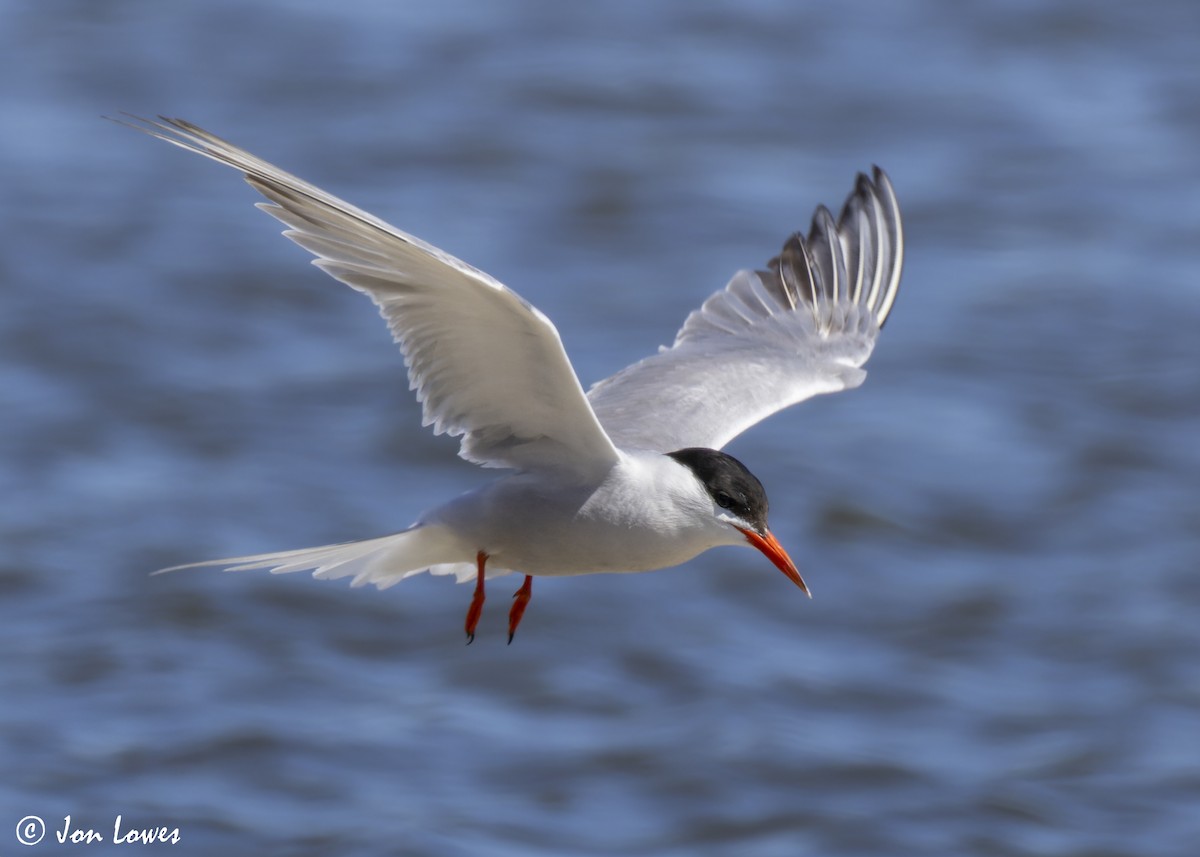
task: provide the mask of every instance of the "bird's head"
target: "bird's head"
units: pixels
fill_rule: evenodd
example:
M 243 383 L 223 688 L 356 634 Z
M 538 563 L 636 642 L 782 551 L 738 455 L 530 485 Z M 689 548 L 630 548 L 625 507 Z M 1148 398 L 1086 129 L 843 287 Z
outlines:
M 811 594 L 793 562 L 771 532 L 767 523 L 768 501 L 763 485 L 740 461 L 725 453 L 707 448 L 698 447 L 682 449 L 666 454 L 690 470 L 707 493 L 713 505 L 713 514 L 716 519 L 740 532 L 747 542 L 762 552 L 786 576 L 811 598 Z

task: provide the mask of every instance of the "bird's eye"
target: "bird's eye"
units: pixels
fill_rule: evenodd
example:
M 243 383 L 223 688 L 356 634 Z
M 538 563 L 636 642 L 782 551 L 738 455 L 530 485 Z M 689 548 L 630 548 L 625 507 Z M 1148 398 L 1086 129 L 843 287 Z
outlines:
M 716 503 L 722 508 L 728 509 L 731 508 L 734 502 L 732 497 L 728 494 L 720 490 L 715 497 Z

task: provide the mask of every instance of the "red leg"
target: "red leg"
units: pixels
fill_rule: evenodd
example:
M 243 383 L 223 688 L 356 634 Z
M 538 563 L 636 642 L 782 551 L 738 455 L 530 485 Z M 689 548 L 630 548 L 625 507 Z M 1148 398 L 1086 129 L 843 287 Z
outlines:
M 526 575 L 522 586 L 514 595 L 514 602 L 510 609 L 508 643 L 511 644 L 517 628 L 521 621 L 532 594 L 532 579 L 531 575 Z
M 472 600 L 466 616 L 465 627 L 468 645 L 473 642 L 477 625 L 482 613 L 485 597 L 485 565 L 489 555 L 480 550 L 477 555 L 477 580 Z

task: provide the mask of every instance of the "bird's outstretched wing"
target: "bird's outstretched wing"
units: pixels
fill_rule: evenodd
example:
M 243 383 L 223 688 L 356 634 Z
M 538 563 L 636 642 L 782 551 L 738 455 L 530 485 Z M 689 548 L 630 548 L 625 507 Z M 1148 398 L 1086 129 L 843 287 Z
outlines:
M 184 120 L 160 117 L 158 122 L 130 116 L 123 124 L 242 171 L 248 183 L 270 201 L 256 205 L 288 226 L 283 234 L 315 255 L 314 264 L 338 280 L 367 295 L 378 306 L 405 358 L 410 384 L 422 404 L 424 421 L 436 432 L 462 436 L 460 456 L 483 466 L 585 473 L 608 467 L 620 457 L 588 402 L 554 325 L 545 315 L 489 275 Z
M 864 365 L 893 304 L 901 276 L 903 249 L 901 218 L 892 186 L 885 173 L 876 166 L 870 178 L 862 173 L 836 221 L 824 206 L 817 208 L 808 237 L 795 233 L 764 271 L 739 271 L 726 287 L 689 315 L 671 347 L 630 366 L 592 387 L 587 397 L 610 437 L 620 446 L 667 452 L 692 446 L 719 449 L 743 431 L 776 412 L 814 395 L 855 387 L 865 379 Z

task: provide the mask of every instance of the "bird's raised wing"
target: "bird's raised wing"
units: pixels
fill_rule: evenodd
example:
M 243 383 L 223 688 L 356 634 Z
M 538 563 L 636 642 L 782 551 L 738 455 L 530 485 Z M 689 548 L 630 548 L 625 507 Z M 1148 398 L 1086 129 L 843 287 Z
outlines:
M 161 117 L 159 122 L 130 116 L 129 126 L 237 169 L 269 202 L 256 205 L 288 226 L 283 234 L 315 255 L 314 264 L 335 278 L 370 297 L 379 308 L 403 354 L 411 386 L 423 406 L 423 421 L 437 432 L 462 436 L 460 456 L 483 466 L 587 472 L 611 466 L 619 455 L 592 410 L 552 322 L 541 312 L 487 274 L 219 138 L 184 120 Z
M 630 366 L 592 387 L 587 397 L 608 434 L 618 445 L 666 452 L 689 447 L 721 448 L 743 431 L 777 411 L 815 395 L 855 387 L 865 379 L 864 365 L 895 300 L 904 257 L 900 214 L 891 182 L 877 166 L 871 179 L 861 173 L 836 222 L 824 205 L 816 210 L 808 237 L 795 233 L 764 271 L 739 271 L 726 287 L 689 315 L 671 347 Z

